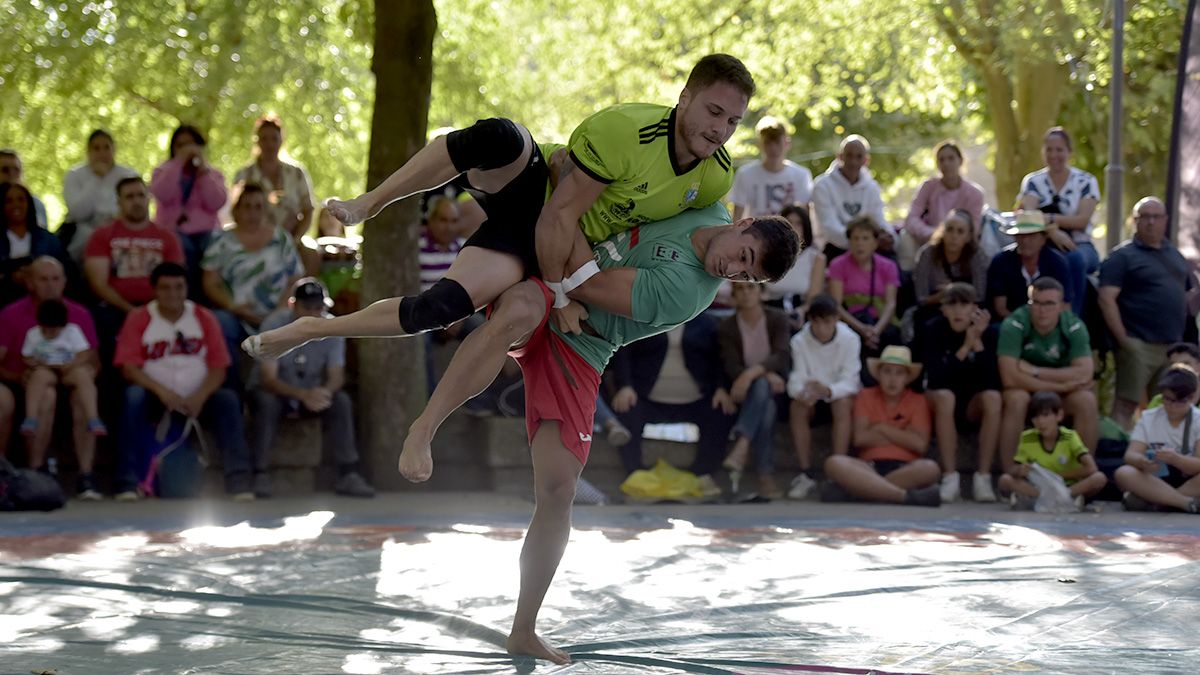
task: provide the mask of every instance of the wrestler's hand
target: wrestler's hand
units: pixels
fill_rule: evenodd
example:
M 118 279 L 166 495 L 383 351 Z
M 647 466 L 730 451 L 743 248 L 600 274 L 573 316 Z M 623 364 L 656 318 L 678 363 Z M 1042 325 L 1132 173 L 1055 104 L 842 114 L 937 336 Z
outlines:
M 333 198 L 327 199 L 323 204 L 329 214 L 345 225 L 353 225 L 372 218 L 378 214 L 381 208 L 368 204 L 364 195 L 351 200 L 343 201 Z
M 579 302 L 571 301 L 564 307 L 560 309 L 552 309 L 552 316 L 556 326 L 562 333 L 580 334 L 582 331 L 581 323 L 588 318 L 588 313 L 584 307 Z

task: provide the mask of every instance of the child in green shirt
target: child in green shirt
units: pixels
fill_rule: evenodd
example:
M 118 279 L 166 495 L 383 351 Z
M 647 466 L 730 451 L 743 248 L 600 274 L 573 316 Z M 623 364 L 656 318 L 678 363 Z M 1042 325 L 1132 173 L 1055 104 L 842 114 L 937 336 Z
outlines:
M 1035 393 L 1031 398 L 1029 408 L 1033 428 L 1022 432 L 1012 469 L 1001 477 L 998 484 L 1002 493 L 1010 493 L 1010 502 L 1014 508 L 1029 508 L 1039 495 L 1039 489 L 1027 480 L 1033 464 L 1038 464 L 1062 477 L 1069 488 L 1078 508 L 1082 510 L 1086 499 L 1098 493 L 1107 484 L 1107 478 L 1098 468 L 1088 449 L 1075 431 L 1061 426 L 1064 416 L 1062 400 L 1057 393 L 1044 391 Z

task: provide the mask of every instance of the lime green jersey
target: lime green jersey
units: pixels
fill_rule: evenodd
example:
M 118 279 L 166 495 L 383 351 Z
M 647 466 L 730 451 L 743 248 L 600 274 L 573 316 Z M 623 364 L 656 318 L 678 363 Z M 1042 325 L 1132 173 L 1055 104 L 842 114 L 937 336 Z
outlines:
M 1014 461 L 1021 464 L 1038 464 L 1055 473 L 1062 475 L 1078 470 L 1082 465 L 1082 457 L 1089 452 L 1076 431 L 1060 426 L 1058 439 L 1053 449 L 1046 451 L 1039 432 L 1036 428 L 1024 430 L 1021 435 Z M 1068 485 L 1073 484 L 1077 479 L 1066 480 Z
M 590 116 L 573 132 L 568 146 L 572 160 L 585 174 L 607 185 L 597 201 L 581 218 L 581 226 L 588 240 L 594 244 L 636 226 L 666 219 L 690 209 L 702 209 L 714 204 L 729 192 L 734 176 L 729 153 L 722 146 L 711 156 L 683 168 L 676 165 L 675 152 L 676 109 L 654 104 L 621 104 L 606 108 Z

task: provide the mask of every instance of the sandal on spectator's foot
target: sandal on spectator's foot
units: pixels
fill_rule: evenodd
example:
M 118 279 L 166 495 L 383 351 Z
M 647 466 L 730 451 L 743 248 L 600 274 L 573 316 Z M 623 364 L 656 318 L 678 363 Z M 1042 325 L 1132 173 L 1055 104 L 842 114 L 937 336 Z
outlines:
M 35 436 L 38 430 L 38 422 L 37 418 L 29 417 L 25 418 L 20 427 L 20 433 L 25 436 Z

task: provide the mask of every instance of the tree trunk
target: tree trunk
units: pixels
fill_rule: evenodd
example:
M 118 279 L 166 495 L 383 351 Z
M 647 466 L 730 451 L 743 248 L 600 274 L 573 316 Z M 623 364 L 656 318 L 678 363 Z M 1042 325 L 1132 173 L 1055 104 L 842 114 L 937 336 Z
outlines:
M 437 23 L 433 0 L 376 0 L 373 65 L 376 80 L 368 172 L 368 187 L 375 187 L 425 145 L 432 78 L 432 46 Z M 427 401 L 423 339 L 419 338 L 362 340 L 359 344 L 359 413 L 363 462 L 370 470 L 377 488 L 393 490 L 405 484 L 396 467 L 406 429 Z M 419 201 L 414 198 L 395 203 L 365 225 L 363 251 L 363 305 L 379 299 L 418 291 L 419 283 L 418 247 Z

